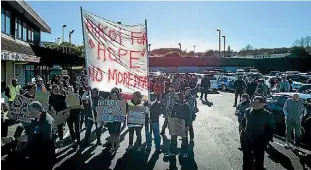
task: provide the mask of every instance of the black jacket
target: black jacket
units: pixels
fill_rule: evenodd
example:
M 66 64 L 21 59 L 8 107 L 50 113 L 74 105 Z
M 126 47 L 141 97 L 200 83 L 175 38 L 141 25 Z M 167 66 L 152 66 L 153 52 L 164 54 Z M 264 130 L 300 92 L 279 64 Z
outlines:
M 51 109 L 50 107 L 53 107 L 57 113 L 58 112 L 59 112 L 63 110 L 67 109 L 66 98 L 66 96 L 62 95 L 55 95 L 51 94 L 49 97 L 49 110 Z
M 155 103 L 154 104 L 149 106 L 150 114 L 150 118 L 152 123 L 159 122 L 159 116 L 164 113 L 164 109 L 165 110 L 163 105 L 160 103 L 157 102 Z
M 242 80 L 238 80 L 240 79 L 236 80 L 235 79 L 234 85 L 234 89 L 238 92 L 242 92 L 246 87 L 246 83 Z
M 185 126 L 188 127 L 189 127 L 192 121 L 192 114 L 191 109 L 189 105 L 190 104 L 184 103 L 180 104 L 175 104 L 173 107 L 172 112 L 170 116 L 170 117 L 175 118 L 177 118 L 185 120 Z
M 210 84 L 210 80 L 208 78 L 204 77 L 201 81 L 201 87 L 205 92 L 209 90 L 207 89 L 209 89 L 211 85 Z

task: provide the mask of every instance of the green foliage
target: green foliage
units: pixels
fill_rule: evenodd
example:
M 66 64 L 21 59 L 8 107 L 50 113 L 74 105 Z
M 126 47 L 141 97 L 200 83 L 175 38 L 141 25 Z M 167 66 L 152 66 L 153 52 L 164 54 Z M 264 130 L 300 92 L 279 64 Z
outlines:
M 59 44 L 55 43 L 50 43 L 44 44 L 45 47 L 51 49 L 59 51 L 65 53 L 78 56 L 80 57 L 84 57 L 85 53 L 84 52 L 84 46 L 82 45 L 77 46 L 68 42 L 63 42 Z

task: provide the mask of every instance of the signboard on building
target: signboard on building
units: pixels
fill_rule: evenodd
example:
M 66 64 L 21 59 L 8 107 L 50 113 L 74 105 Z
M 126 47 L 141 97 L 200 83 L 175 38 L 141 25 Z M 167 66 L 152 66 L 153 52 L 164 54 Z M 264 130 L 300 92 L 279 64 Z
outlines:
M 33 56 L 20 53 L 12 52 L 4 50 L 1 50 L 1 60 L 18 61 L 22 61 L 38 63 L 40 62 L 40 57 Z

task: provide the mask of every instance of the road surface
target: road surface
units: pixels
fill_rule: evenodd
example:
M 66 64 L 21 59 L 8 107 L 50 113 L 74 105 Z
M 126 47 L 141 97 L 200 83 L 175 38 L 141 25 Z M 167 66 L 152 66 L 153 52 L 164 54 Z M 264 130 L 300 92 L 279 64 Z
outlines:
M 164 170 L 168 169 L 189 170 L 205 170 L 209 169 L 214 170 L 238 170 L 242 169 L 242 153 L 238 148 L 240 144 L 239 139 L 237 119 L 234 114 L 235 108 L 233 106 L 234 95 L 230 93 L 226 93 L 220 92 L 220 94 L 212 94 L 208 95 L 209 100 L 215 104 L 211 107 L 204 105 L 198 99 L 198 106 L 200 111 L 197 115 L 197 119 L 194 123 L 194 133 L 195 131 L 194 146 L 190 146 L 188 158 L 182 160 L 178 156 L 167 159 L 163 157 L 163 153 L 159 155 L 154 152 L 154 147 L 150 153 L 133 151 L 125 152 L 128 145 L 128 134 L 127 127 L 122 133 L 122 141 L 118 152 L 113 155 L 109 154 L 105 147 L 96 145 L 95 131 L 93 131 L 92 144 L 88 147 L 75 151 L 68 146 L 57 150 L 57 163 L 54 168 L 56 170 L 130 170 L 135 169 L 140 170 Z M 298 156 L 291 150 L 284 149 L 284 138 L 279 136 L 274 141 L 269 147 L 266 152 L 265 159 L 265 165 L 266 169 L 280 170 L 287 169 L 292 169 L 303 170 L 304 159 Z M 163 149 L 167 151 L 169 144 L 168 128 L 165 135 L 162 139 Z M 108 135 L 107 130 L 101 137 L 103 143 Z M 160 119 L 160 128 L 163 123 L 163 118 Z M 83 139 L 85 131 L 82 131 L 81 138 Z M 144 130 L 143 131 L 143 142 L 145 141 Z M 309 165 L 305 165 L 306 169 L 310 169 Z M 304 152 L 311 152 L 303 149 Z M 179 141 L 179 148 L 181 142 Z

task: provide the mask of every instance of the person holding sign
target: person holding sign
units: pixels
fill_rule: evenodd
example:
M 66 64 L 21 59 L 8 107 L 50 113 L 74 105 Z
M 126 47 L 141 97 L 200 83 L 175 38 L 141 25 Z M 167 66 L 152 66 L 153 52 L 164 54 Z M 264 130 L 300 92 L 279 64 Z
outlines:
M 128 118 L 127 117 L 129 132 L 129 145 L 127 149 L 127 150 L 131 150 L 133 148 L 134 132 L 135 130 L 136 134 L 138 147 L 137 150 L 139 152 L 141 151 L 142 139 L 141 133 L 143 125 L 144 124 L 130 124 L 129 121 L 129 107 L 132 106 L 139 106 L 143 107 L 143 104 L 141 100 L 142 100 L 142 96 L 140 92 L 137 91 L 133 93 L 133 95 L 132 99 L 127 102 L 127 106 Z M 145 114 L 147 114 L 147 110 L 145 110 Z
M 82 106 L 82 102 L 80 99 L 80 103 L 81 107 L 79 108 L 70 109 L 70 114 L 67 120 L 67 123 L 69 130 L 73 145 L 71 146 L 76 150 L 80 143 L 80 114 Z M 74 90 L 73 86 L 68 86 L 67 89 L 68 95 L 72 95 L 74 94 Z M 75 144 L 75 140 L 77 140 L 76 142 Z M 74 127 L 76 128 L 73 128 Z
M 111 149 L 108 151 L 111 153 L 118 149 L 120 141 L 120 136 L 119 136 L 121 132 L 121 122 L 113 121 L 115 122 L 107 122 L 106 125 L 107 125 L 110 136 L 108 139 L 109 145 L 110 143 Z M 109 100 L 120 100 L 118 99 L 119 95 L 119 90 L 117 88 L 113 88 L 111 91 Z
M 87 87 L 87 89 L 83 95 L 82 98 L 87 104 L 86 108 L 88 108 L 86 111 L 87 124 L 86 125 L 86 131 L 84 140 L 83 145 L 88 145 L 89 141 L 89 137 L 90 137 L 93 124 L 95 124 L 96 128 L 97 145 L 101 145 L 101 138 L 100 140 L 101 134 L 102 125 L 98 123 L 94 120 L 97 116 L 97 112 L 95 108 L 98 107 L 99 103 L 100 100 L 104 100 L 103 98 L 99 96 L 99 89 L 97 88 L 92 89 L 92 91 L 90 87 Z M 91 92 L 91 97 L 90 94 L 90 90 Z
M 187 103 L 183 94 L 181 93 L 176 93 L 175 98 L 175 104 L 173 107 L 172 112 L 170 116 L 170 118 L 177 118 L 183 120 L 184 120 L 185 124 L 184 133 L 182 136 L 182 140 L 181 151 L 182 157 L 185 158 L 187 157 L 188 141 L 187 134 L 192 121 L 192 115 L 191 108 L 188 103 Z M 165 155 L 167 156 L 174 156 L 176 155 L 177 141 L 177 135 L 173 134 L 175 135 L 171 135 L 170 151 Z
M 171 114 L 173 106 L 174 106 L 175 102 L 175 89 L 173 85 L 170 85 L 169 90 L 169 91 L 164 97 L 163 103 L 165 108 L 165 118 L 164 123 L 162 127 L 161 133 L 159 134 L 164 135 L 165 133 L 165 129 L 166 129 L 168 125 L 168 121 L 167 117 Z
M 162 113 L 163 115 L 164 109 L 164 108 L 162 104 L 157 100 L 158 94 L 154 92 L 153 91 L 150 95 L 150 100 L 151 102 L 149 106 L 150 113 L 150 117 L 149 118 L 147 123 L 146 121 L 146 128 L 145 126 L 146 136 L 147 147 L 146 150 L 149 151 L 150 151 L 152 146 L 152 132 L 154 136 L 154 141 L 156 149 L 156 150 L 159 154 L 161 151 L 160 146 L 161 140 L 159 126 L 159 118 Z M 148 125 L 151 124 L 151 127 Z M 151 130 L 148 129 L 151 128 Z
M 61 94 L 60 95 L 60 90 L 58 85 L 54 84 L 52 87 L 52 91 L 50 96 L 49 97 L 49 103 L 48 101 L 49 107 L 49 111 L 51 111 L 53 106 L 56 113 L 60 112 L 67 109 L 66 98 L 67 97 Z M 61 124 L 57 126 L 58 130 L 58 135 L 60 140 L 60 144 L 62 147 L 63 143 L 63 125 L 65 124 Z

